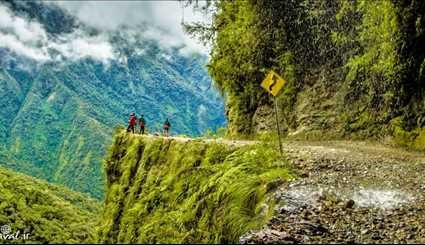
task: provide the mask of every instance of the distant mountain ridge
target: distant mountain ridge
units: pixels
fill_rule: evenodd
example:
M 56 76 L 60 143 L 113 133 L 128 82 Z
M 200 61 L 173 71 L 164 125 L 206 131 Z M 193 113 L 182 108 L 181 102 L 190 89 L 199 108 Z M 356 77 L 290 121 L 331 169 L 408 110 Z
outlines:
M 56 62 L 46 62 L 42 64 L 19 56 L 7 49 L 0 47 L 0 107 L 0 164 L 9 168 L 56 183 L 61 183 L 75 190 L 88 193 L 100 199 L 103 195 L 103 177 L 101 165 L 105 145 L 110 139 L 114 126 L 125 125 L 130 112 L 134 112 L 138 115 L 144 113 L 149 131 L 159 131 L 162 123 L 167 116 L 171 117 L 172 133 L 198 135 L 208 129 L 215 129 L 225 124 L 223 104 L 221 97 L 214 88 L 205 68 L 206 57 L 198 54 L 183 54 L 177 49 L 166 49 L 161 47 L 154 41 L 138 36 L 131 41 L 125 36 L 127 32 L 124 28 L 122 32 L 110 33 L 109 39 L 120 58 L 106 63 L 89 58 Z M 71 21 L 66 26 L 75 26 L 74 19 L 65 17 L 60 19 L 61 9 L 43 4 L 12 2 L 13 8 L 39 20 L 55 32 L 59 33 L 64 30 L 53 30 L 57 27 L 49 22 L 58 20 Z M 53 19 L 37 17 L 37 14 L 55 12 Z M 40 7 L 53 9 L 36 12 Z M 39 7 L 24 7 L 31 4 Z

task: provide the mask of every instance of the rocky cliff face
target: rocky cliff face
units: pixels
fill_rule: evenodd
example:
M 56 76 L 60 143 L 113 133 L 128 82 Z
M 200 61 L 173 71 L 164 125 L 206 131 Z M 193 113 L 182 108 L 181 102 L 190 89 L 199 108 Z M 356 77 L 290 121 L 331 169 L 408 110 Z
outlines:
M 425 53 L 423 44 L 425 40 L 425 3 L 418 1 L 403 0 L 397 1 L 330 1 L 326 0 L 312 1 L 255 1 L 231 2 L 223 1 L 216 3 L 217 10 L 209 35 L 214 36 L 212 54 L 209 70 L 214 80 L 226 95 L 229 132 L 235 135 L 250 135 L 274 129 L 271 97 L 259 85 L 269 70 L 275 70 L 289 82 L 277 98 L 283 125 L 287 132 L 302 138 L 326 137 L 331 138 L 383 138 L 390 135 L 395 143 L 419 149 L 425 149 L 424 138 L 424 79 Z

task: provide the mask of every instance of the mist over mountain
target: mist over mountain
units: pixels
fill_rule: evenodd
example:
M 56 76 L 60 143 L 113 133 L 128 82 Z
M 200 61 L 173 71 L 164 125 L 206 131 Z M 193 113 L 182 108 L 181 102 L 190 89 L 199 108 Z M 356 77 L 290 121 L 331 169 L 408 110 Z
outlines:
M 63 184 L 75 190 L 89 193 L 99 199 L 103 194 L 103 177 L 101 166 L 105 143 L 109 142 L 114 126 L 126 124 L 129 113 L 144 114 L 149 132 L 159 131 L 165 117 L 170 117 L 172 124 L 172 133 L 198 135 L 209 129 L 213 130 L 225 124 L 223 102 L 206 71 L 207 58 L 204 54 L 193 51 L 182 43 L 164 45 L 158 38 L 166 38 L 165 31 L 145 23 L 104 31 L 88 25 L 57 4 L 37 2 L 7 1 L 0 3 L 0 90 L 0 164 L 9 168 L 53 182 Z

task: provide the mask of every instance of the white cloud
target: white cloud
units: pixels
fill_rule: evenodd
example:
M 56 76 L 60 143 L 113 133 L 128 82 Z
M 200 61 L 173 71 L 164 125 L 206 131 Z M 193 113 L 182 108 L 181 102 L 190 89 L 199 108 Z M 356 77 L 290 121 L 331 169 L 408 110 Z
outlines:
M 32 22 L 28 22 L 23 19 L 19 17 L 14 16 L 5 6 L 0 5 L 0 47 L 8 48 L 12 51 L 21 55 L 23 55 L 36 60 L 44 61 L 48 60 L 47 49 L 38 47 L 40 40 L 45 41 L 47 37 L 40 24 Z
M 66 41 L 61 43 L 57 42 L 50 43 L 48 47 L 52 48 L 60 53 L 65 57 L 70 59 L 75 60 L 83 58 L 90 57 L 94 59 L 103 61 L 107 60 L 114 59 L 115 55 L 111 45 L 107 40 L 107 38 L 102 36 L 87 37 L 81 34 L 73 33 L 65 37 Z
M 207 54 L 209 50 L 185 34 L 181 25 L 183 13 L 185 22 L 200 21 L 208 21 L 209 18 L 198 12 L 194 12 L 191 6 L 182 10 L 179 1 L 59 1 L 57 2 L 47 2 L 55 4 L 75 16 L 83 23 L 98 30 L 99 34 L 95 36 L 88 35 L 85 31 L 78 29 L 71 33 L 55 37 L 51 36 L 39 22 L 15 15 L 7 6 L 0 3 L 0 48 L 6 48 L 18 54 L 40 62 L 68 59 L 74 60 L 88 57 L 105 62 L 114 59 L 119 61 L 123 58 L 115 53 L 114 49 L 109 41 L 110 33 L 118 30 L 131 43 L 136 43 L 141 37 L 155 41 L 162 47 L 167 48 L 178 47 L 183 54 L 194 53 L 200 53 Z M 142 47 L 136 48 L 136 52 L 143 52 Z M 123 26 L 126 26 L 125 32 Z
M 49 57 L 45 48 L 35 48 L 27 45 L 22 42 L 17 38 L 15 36 L 2 33 L 0 33 L 0 47 L 8 48 L 12 51 L 16 53 L 38 61 L 45 61 L 49 60 Z
M 77 30 L 58 39 L 51 38 L 40 23 L 34 21 L 30 21 L 22 17 L 14 15 L 6 6 L 0 5 L 0 47 L 7 48 L 15 53 L 38 61 L 43 62 L 55 59 L 77 59 L 89 57 L 104 62 L 114 58 L 114 53 L 112 47 L 105 36 L 101 35 L 95 36 L 90 36 L 86 35 L 82 32 Z M 53 58 L 51 53 L 56 53 L 56 56 Z
M 208 53 L 208 49 L 184 33 L 181 23 L 184 15 L 184 22 L 190 22 L 197 21 L 206 22 L 210 21 L 210 17 L 198 12 L 194 11 L 192 7 L 188 7 L 183 10 L 180 2 L 176 1 L 59 1 L 54 3 L 67 10 L 81 21 L 86 24 L 99 30 L 108 31 L 120 30 L 123 25 L 137 30 L 142 24 L 147 24 L 148 30 L 142 34 L 144 37 L 154 39 L 161 45 L 167 48 L 172 47 L 184 47 L 182 51 L 187 52 Z
M 40 24 L 35 22 L 27 22 L 22 18 L 18 18 L 12 15 L 5 6 L 0 6 L 0 29 L 11 29 L 12 32 L 15 33 L 18 39 L 24 42 L 30 42 L 37 39 L 42 38 L 46 38 L 46 34 Z

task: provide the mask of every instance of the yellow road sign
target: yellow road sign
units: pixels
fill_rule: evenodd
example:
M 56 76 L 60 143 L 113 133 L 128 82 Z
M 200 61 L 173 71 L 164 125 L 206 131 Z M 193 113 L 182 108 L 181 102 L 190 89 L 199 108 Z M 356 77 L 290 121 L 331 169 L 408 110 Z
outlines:
M 282 88 L 286 83 L 286 81 L 276 73 L 274 71 L 270 71 L 266 77 L 261 84 L 262 87 L 274 96 L 276 96 Z

